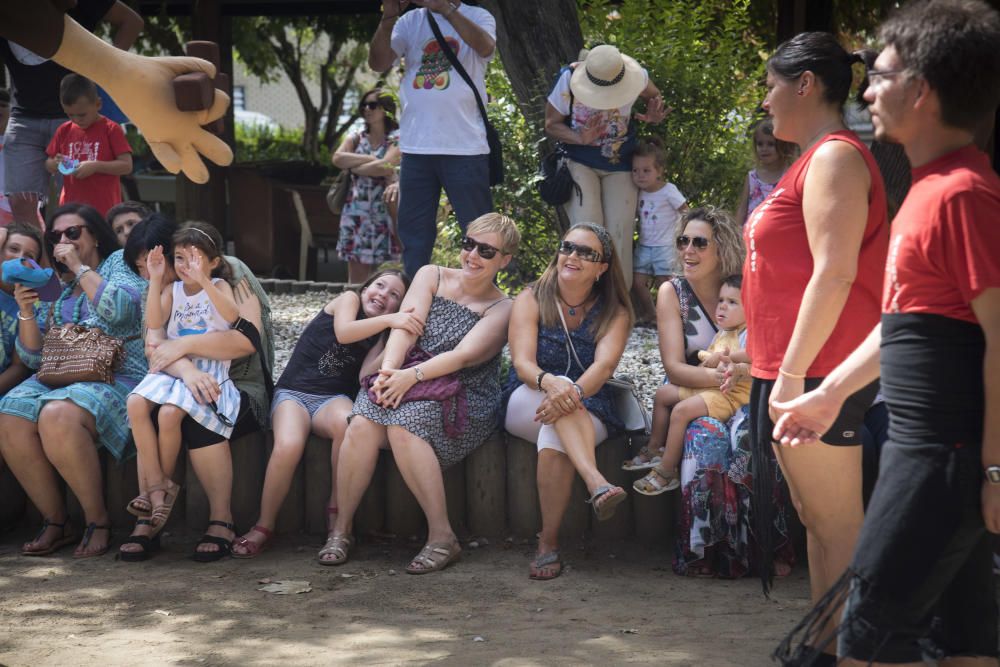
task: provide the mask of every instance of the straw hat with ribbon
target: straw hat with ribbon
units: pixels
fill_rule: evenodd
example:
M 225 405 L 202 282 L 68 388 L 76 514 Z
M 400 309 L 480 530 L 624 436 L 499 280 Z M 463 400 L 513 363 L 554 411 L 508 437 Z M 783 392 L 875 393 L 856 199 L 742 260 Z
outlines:
M 601 45 L 591 49 L 582 63 L 576 66 L 571 77 L 570 86 L 574 97 L 581 103 L 594 109 L 604 110 L 618 108 L 633 103 L 647 84 L 647 75 L 635 59 L 623 54 L 613 45 Z

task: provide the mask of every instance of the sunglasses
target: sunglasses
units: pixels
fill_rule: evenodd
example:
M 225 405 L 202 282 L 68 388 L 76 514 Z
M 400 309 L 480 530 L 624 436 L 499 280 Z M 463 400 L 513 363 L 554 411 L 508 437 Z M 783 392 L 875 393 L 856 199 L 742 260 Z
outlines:
M 64 236 L 71 241 L 77 241 L 81 236 L 83 231 L 87 227 L 84 225 L 76 225 L 67 227 L 62 230 L 51 230 L 46 233 L 46 238 L 49 243 L 53 245 L 59 244 Z
M 474 249 L 476 249 L 480 257 L 487 260 L 494 258 L 501 250 L 488 244 L 479 242 L 465 235 L 461 242 L 461 247 L 463 251 L 470 252 Z
M 558 253 L 565 256 L 569 256 L 575 253 L 582 260 L 597 263 L 604 261 L 601 253 L 585 245 L 563 240 L 558 247 Z
M 371 101 L 369 102 L 365 102 L 361 105 L 363 109 L 370 110 L 375 110 L 381 108 L 381 103 L 377 101 Z
M 710 245 L 710 239 L 705 237 L 697 236 L 692 236 L 682 235 L 677 238 L 676 242 L 676 246 L 678 250 L 682 251 L 691 246 L 698 250 L 704 250 Z

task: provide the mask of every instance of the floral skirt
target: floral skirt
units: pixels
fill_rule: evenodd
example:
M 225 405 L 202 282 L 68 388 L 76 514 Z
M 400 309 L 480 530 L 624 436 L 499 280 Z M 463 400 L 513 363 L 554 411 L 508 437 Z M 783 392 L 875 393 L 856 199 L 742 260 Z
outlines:
M 696 419 L 686 431 L 683 456 L 680 468 L 682 499 L 673 569 L 678 574 L 712 574 L 725 578 L 741 577 L 755 571 L 757 556 L 753 539 L 750 506 L 753 477 L 750 461 L 748 411 L 744 405 L 727 424 L 708 417 Z M 794 550 L 788 530 L 789 495 L 776 460 L 772 458 L 769 473 L 775 476 L 774 512 L 775 558 L 790 565 L 794 563 Z

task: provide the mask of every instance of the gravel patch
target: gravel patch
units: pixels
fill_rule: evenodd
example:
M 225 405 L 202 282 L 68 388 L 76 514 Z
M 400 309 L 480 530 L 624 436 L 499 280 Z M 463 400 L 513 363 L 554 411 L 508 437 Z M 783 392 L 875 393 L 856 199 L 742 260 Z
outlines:
M 303 294 L 269 294 L 274 328 L 275 358 L 275 378 L 279 377 L 287 364 L 298 338 L 308 323 L 336 294 L 328 292 L 308 292 Z M 617 370 L 617 374 L 630 376 L 636 384 L 641 396 L 645 397 L 648 409 L 652 410 L 653 395 L 663 380 L 664 372 L 659 354 L 656 330 L 651 328 L 635 328 L 632 332 L 627 346 Z M 505 357 L 509 354 L 505 347 L 504 353 Z

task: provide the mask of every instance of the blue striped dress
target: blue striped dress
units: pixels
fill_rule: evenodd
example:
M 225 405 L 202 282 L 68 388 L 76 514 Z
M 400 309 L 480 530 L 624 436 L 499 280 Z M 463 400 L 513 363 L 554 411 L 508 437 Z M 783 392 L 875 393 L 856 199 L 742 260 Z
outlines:
M 222 361 L 193 356 L 189 358 L 199 370 L 212 376 L 219 385 L 221 393 L 215 407 L 198 403 L 184 381 L 162 372 L 148 374 L 132 392 L 160 405 L 169 404 L 175 405 L 183 410 L 200 425 L 225 439 L 230 437 L 239 412 L 241 394 L 229 377 L 230 361 Z M 185 293 L 183 281 L 176 281 L 172 287 L 172 308 L 167 328 L 167 339 L 177 339 L 181 337 L 229 330 L 230 326 L 217 311 L 204 290 L 190 296 Z M 218 277 L 212 284 L 224 282 Z M 227 421 L 220 420 L 220 415 L 225 417 Z

